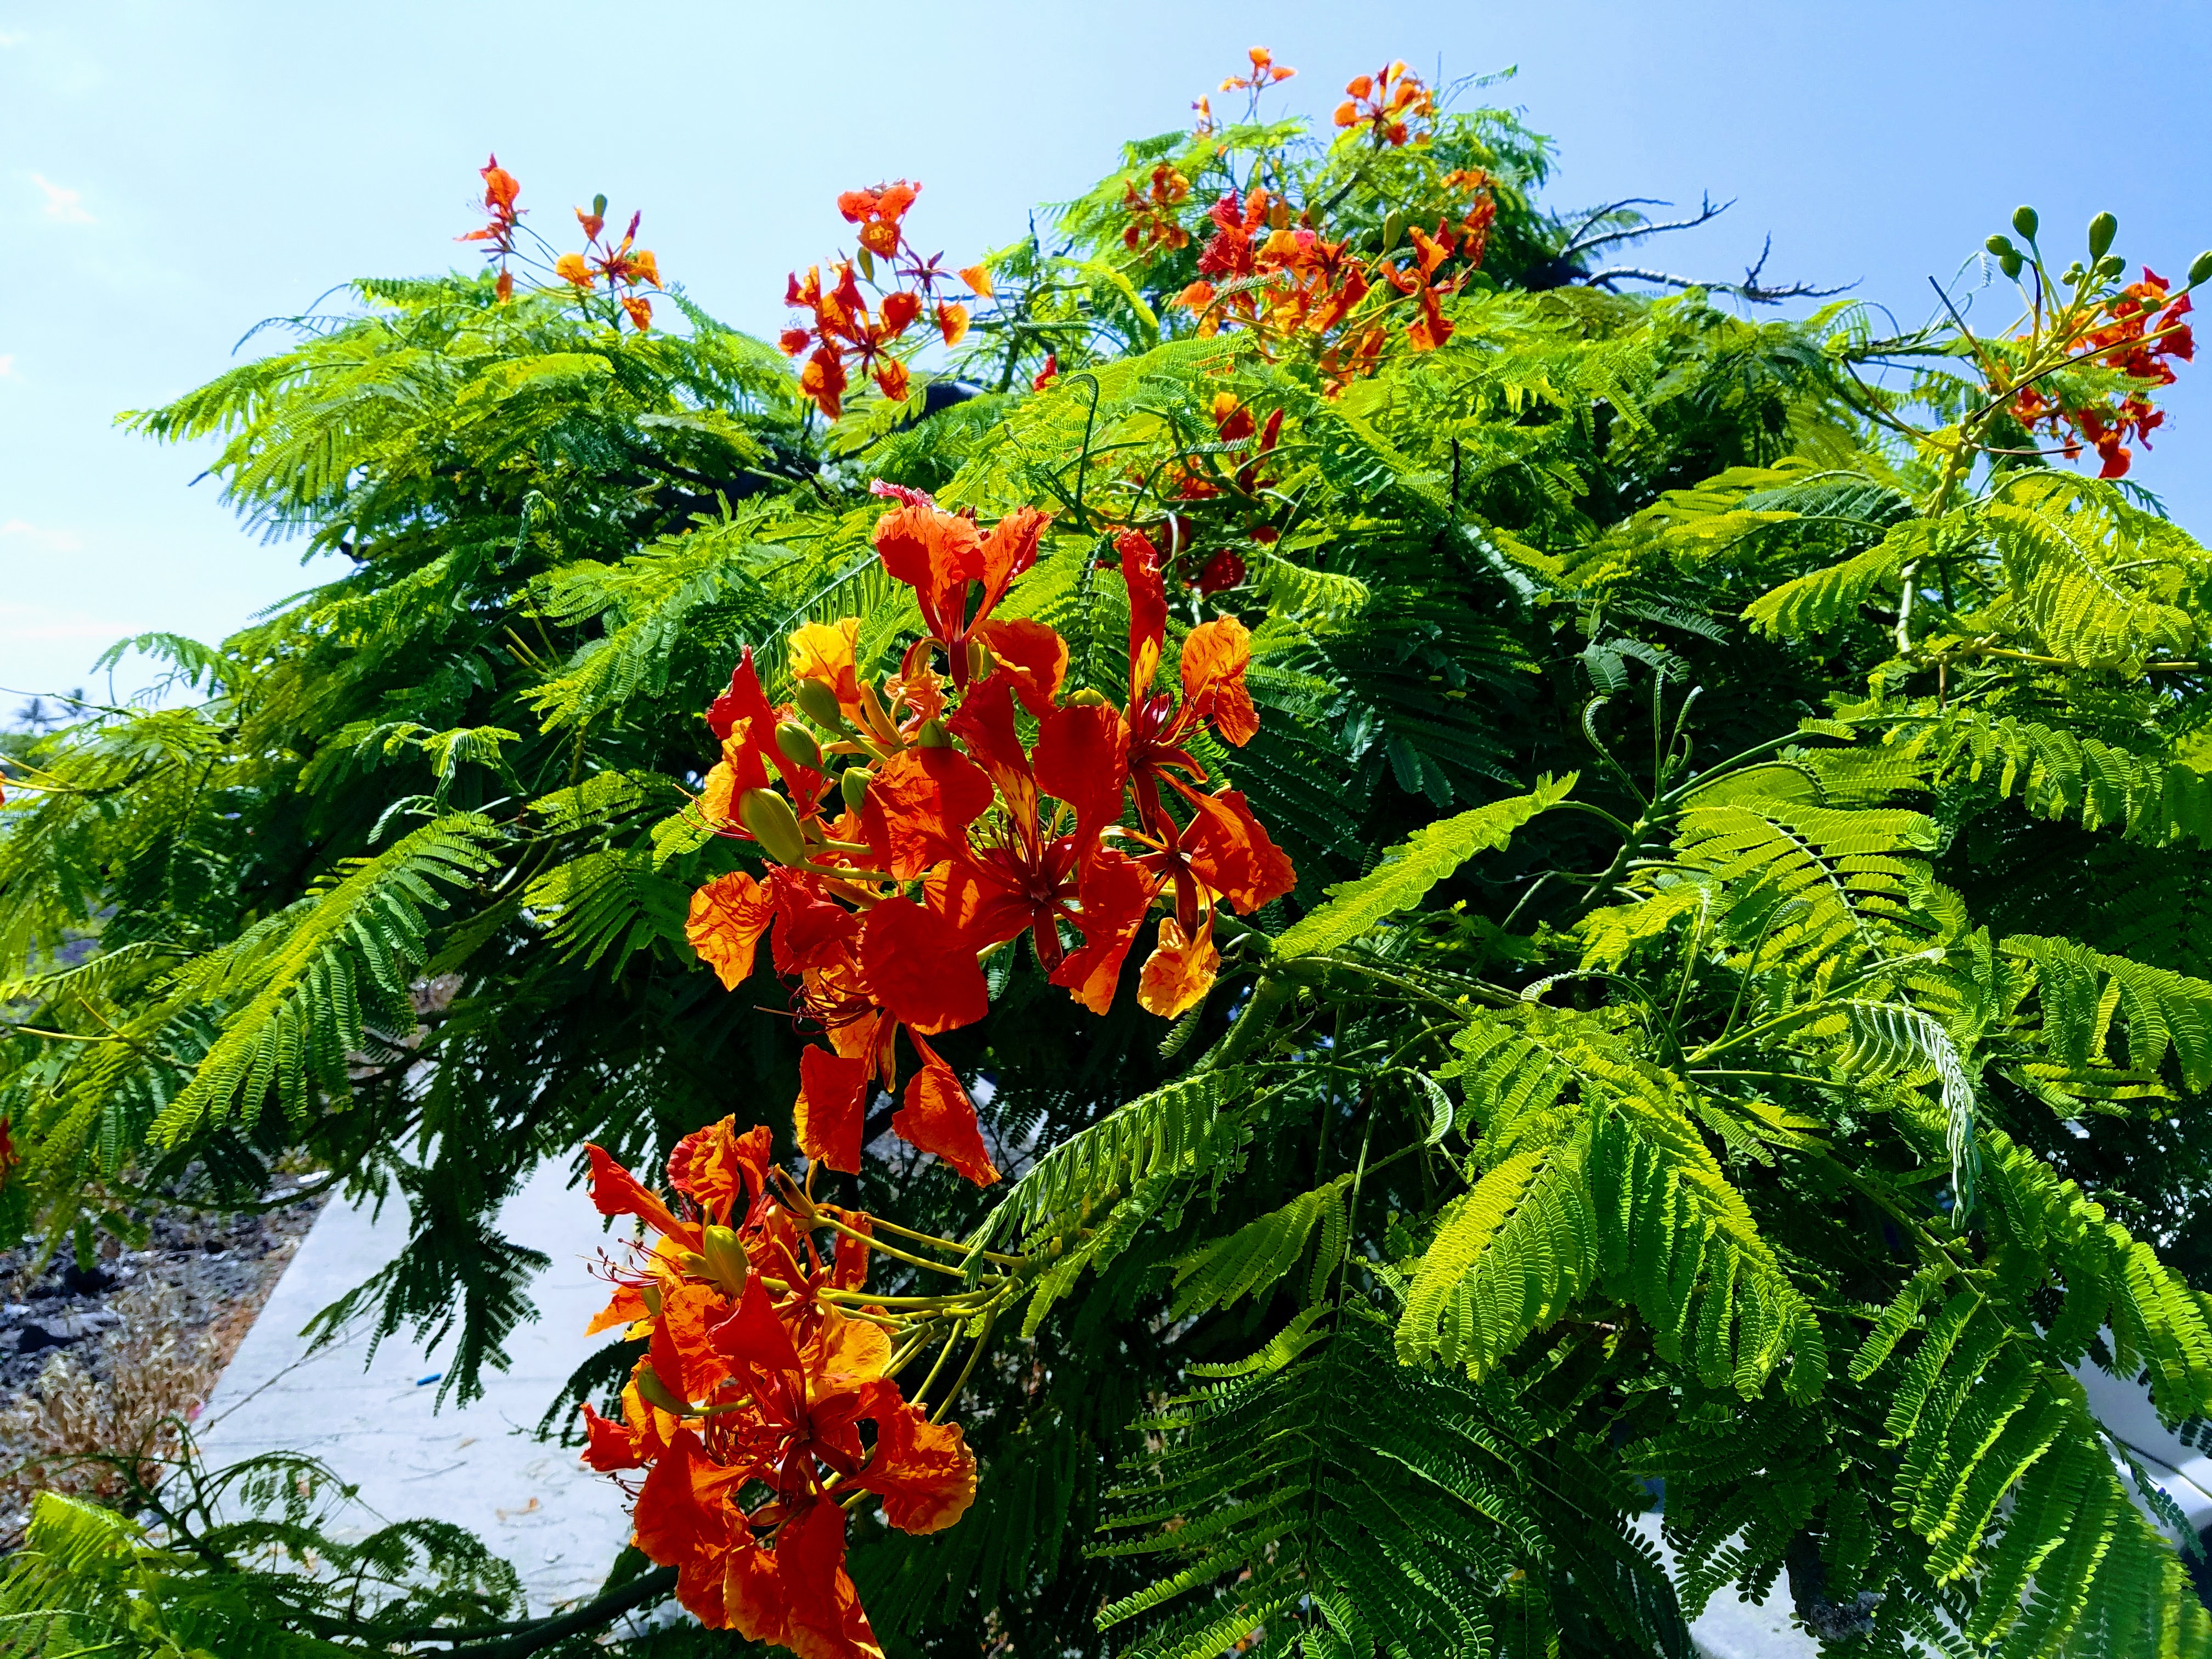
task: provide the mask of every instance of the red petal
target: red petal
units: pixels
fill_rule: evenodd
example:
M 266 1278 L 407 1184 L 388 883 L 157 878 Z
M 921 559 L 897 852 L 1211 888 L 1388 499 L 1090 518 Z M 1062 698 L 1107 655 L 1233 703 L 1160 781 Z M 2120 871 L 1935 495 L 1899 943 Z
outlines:
M 914 1534 L 936 1532 L 957 1523 L 970 1506 L 975 1493 L 976 1462 L 957 1424 L 933 1425 L 917 1407 L 901 1399 L 894 1383 L 879 1382 L 870 1385 L 865 1413 L 878 1425 L 874 1455 L 859 1484 L 882 1496 L 884 1519 L 892 1526 Z
M 1210 719 L 1224 740 L 1239 747 L 1248 743 L 1258 730 L 1258 720 L 1244 680 L 1250 654 L 1249 630 L 1235 617 L 1220 617 L 1199 625 L 1186 637 L 1182 653 L 1181 675 L 1187 708 L 1198 717 Z
M 783 1642 L 804 1659 L 864 1659 L 881 1654 L 846 1567 L 846 1515 L 835 1501 L 812 1501 L 779 1529 L 775 1550 L 788 1606 L 789 1627 Z
M 745 872 L 735 872 L 719 877 L 695 891 L 684 931 L 696 954 L 714 969 L 726 989 L 733 989 L 752 974 L 759 939 L 769 928 L 776 912 L 772 895 Z
M 992 803 L 995 797 L 990 778 L 972 762 L 953 750 L 919 747 L 902 751 L 878 767 L 870 781 L 865 818 L 870 842 L 880 850 L 893 879 L 910 881 L 935 864 L 965 849 L 965 830 Z
M 639 1468 L 644 1465 L 625 1425 L 601 1418 L 587 1401 L 581 1406 L 588 1439 L 581 1460 L 599 1473 L 610 1473 Z
M 763 1188 L 771 1146 L 770 1131 L 764 1126 L 757 1126 L 741 1137 L 734 1133 L 733 1115 L 684 1137 L 671 1153 L 668 1167 L 671 1185 L 698 1204 L 719 1224 L 727 1224 L 740 1191 L 756 1198 Z
M 709 1329 L 715 1351 L 737 1368 L 755 1372 L 799 1372 L 804 1369 L 788 1330 L 776 1316 L 769 1294 L 757 1275 L 749 1276 L 736 1306 Z
M 1204 797 L 1172 779 L 1169 780 L 1198 811 L 1192 823 L 1183 832 L 1180 842 L 1194 870 L 1206 884 L 1224 896 L 1240 914 L 1249 914 L 1295 889 L 1296 877 L 1291 863 L 1251 814 L 1242 793 L 1231 790 Z
M 801 1151 L 830 1168 L 855 1175 L 859 1172 L 866 1105 L 866 1085 L 873 1066 L 869 1058 L 845 1058 L 820 1047 L 809 1046 L 800 1055 L 801 1089 L 794 1108 L 794 1129 Z
M 720 1628 L 726 1615 L 722 1594 L 721 1564 L 732 1540 L 732 1516 L 723 1495 L 726 1488 L 744 1476 L 743 1465 L 721 1469 L 711 1462 L 696 1433 L 680 1427 L 647 1477 L 635 1508 L 635 1537 L 639 1549 L 659 1565 L 679 1566 L 678 1601 L 711 1628 Z
M 1015 727 L 1011 677 L 995 675 L 971 685 L 958 711 L 945 723 L 948 730 L 965 743 L 971 756 L 981 765 L 1020 823 L 1033 827 L 1036 819 L 1036 782 Z
M 777 970 L 787 975 L 798 975 L 843 959 L 847 945 L 858 936 L 860 922 L 851 911 L 820 895 L 819 878 L 780 866 L 770 872 L 766 886 L 775 897 L 776 921 L 772 937 L 773 956 Z
M 1120 852 L 1108 848 L 1085 871 L 1079 897 L 1081 912 L 1077 920 L 1085 941 L 1082 947 L 1069 954 L 1050 977 L 1053 983 L 1069 990 L 1076 1000 L 1094 1013 L 1107 1013 L 1115 994 L 1120 970 L 1158 885 L 1144 868 Z
M 1000 599 L 1012 580 L 1034 566 L 1042 534 L 1052 515 L 1033 507 L 1022 507 L 1002 517 L 981 542 L 980 574 L 985 592 L 975 620 L 981 621 Z
M 862 967 L 879 1003 L 911 1030 L 930 1035 L 975 1022 L 988 1012 L 988 991 L 971 945 L 948 921 L 899 896 L 881 900 L 870 909 L 861 936 Z
M 975 1110 L 955 1073 L 927 1044 L 915 1036 L 915 1046 L 925 1063 L 907 1085 L 901 1109 L 893 1116 L 892 1129 L 903 1139 L 951 1164 L 963 1176 L 977 1186 L 988 1186 L 1000 1179 L 982 1142 Z
M 641 1219 L 664 1235 L 681 1241 L 696 1250 L 699 1245 L 698 1231 L 677 1220 L 663 1199 L 637 1181 L 629 1171 L 597 1145 L 586 1145 L 590 1167 L 590 1192 L 596 1208 L 604 1217 L 632 1216 Z
M 1042 721 L 1032 761 L 1040 787 L 1076 809 L 1079 857 L 1087 861 L 1097 854 L 1099 833 L 1121 818 L 1128 771 L 1129 730 L 1117 712 L 1103 704 L 1070 706 L 1057 710 Z
M 1000 670 L 1009 675 L 1015 693 L 1032 714 L 1041 719 L 1050 713 L 1065 676 L 1070 653 L 1066 641 L 1047 624 L 1029 619 L 986 621 L 974 632 L 988 647 Z
M 1166 604 L 1157 549 L 1141 532 L 1126 531 L 1118 537 L 1116 545 L 1121 556 L 1121 566 L 1128 592 L 1129 617 L 1129 654 L 1133 702 L 1149 689 L 1159 661 L 1165 635 Z
M 935 637 L 951 639 L 963 621 L 967 584 L 982 575 L 981 538 L 972 521 L 927 506 L 907 505 L 887 513 L 875 527 L 872 539 L 885 569 L 894 579 L 914 588 Z

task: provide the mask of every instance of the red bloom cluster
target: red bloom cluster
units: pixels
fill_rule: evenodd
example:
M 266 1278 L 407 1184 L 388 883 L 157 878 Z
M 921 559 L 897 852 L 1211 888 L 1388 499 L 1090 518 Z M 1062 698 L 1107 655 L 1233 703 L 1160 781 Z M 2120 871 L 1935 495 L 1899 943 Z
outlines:
M 2094 404 L 2070 406 L 2031 383 L 2018 389 L 2012 404 L 2013 415 L 2031 433 L 2041 427 L 2061 439 L 2067 459 L 2077 458 L 2085 443 L 2099 453 L 2101 478 L 2118 478 L 2129 471 L 2132 453 L 2124 446 L 2131 437 L 2149 448 L 2148 434 L 2165 420 L 2149 400 L 2149 389 L 2172 384 L 2177 379 L 2171 360 L 2193 360 L 2193 333 L 2183 319 L 2192 309 L 2188 294 L 2169 300 L 2170 284 L 2145 266 L 2142 281 L 2127 286 L 2094 313 L 2067 345 L 2069 354 L 2078 353 L 2142 383 L 2142 388 Z
M 781 349 L 793 358 L 811 352 L 800 376 L 801 389 L 833 421 L 842 414 L 842 398 L 850 382 L 845 362 L 852 356 L 863 377 L 872 376 L 884 396 L 895 400 L 906 398 L 911 380 L 906 365 L 893 348 L 933 302 L 938 330 L 947 346 L 957 344 L 969 328 L 969 313 L 961 302 L 935 301 L 935 289 L 947 279 L 936 255 L 923 260 L 907 240 L 902 222 L 921 186 L 903 181 L 840 194 L 838 207 L 846 222 L 859 227 L 857 260 L 834 262 L 825 287 L 820 266 L 789 277 L 785 303 L 810 313 L 811 324 L 785 330 L 781 337 Z M 956 273 L 973 295 L 988 299 L 993 290 L 988 270 L 979 264 Z M 884 260 L 895 286 L 879 292 L 872 313 L 860 288 L 861 279 L 875 286 L 876 260 Z
M 512 297 L 514 282 L 507 262 L 515 252 L 514 238 L 522 212 L 516 205 L 520 191 L 519 180 L 498 165 L 495 153 L 479 172 L 484 185 L 484 206 L 489 218 L 486 226 L 455 239 L 463 241 L 485 241 L 490 245 L 487 251 L 500 261 L 495 292 L 501 303 Z
M 801 627 L 790 640 L 795 704 L 770 706 L 748 653 L 708 718 L 723 748 L 698 804 L 719 834 L 752 840 L 774 865 L 763 880 L 741 871 L 715 878 L 694 896 L 686 934 L 732 989 L 748 978 L 764 937 L 779 971 L 797 981 L 799 1013 L 827 1042 L 804 1053 L 795 1123 L 801 1149 L 833 1169 L 857 1171 L 872 1089 L 896 1089 L 902 1028 L 918 1060 L 890 1128 L 982 1185 L 996 1179 L 970 1100 L 927 1039 L 982 1018 L 988 1000 L 979 958 L 1026 935 L 1049 980 L 1097 1013 L 1111 1006 L 1121 966 L 1156 899 L 1170 906 L 1139 980 L 1139 1004 L 1162 1017 L 1182 1013 L 1210 988 L 1219 957 L 1212 938 L 1217 901 L 1247 914 L 1291 890 L 1295 872 L 1235 790 L 1199 791 L 1207 775 L 1187 746 L 1202 725 L 1239 746 L 1258 729 L 1244 682 L 1249 635 L 1233 617 L 1202 623 L 1183 641 L 1180 697 L 1153 689 L 1165 642 L 1166 604 L 1157 550 L 1141 532 L 1124 532 L 1118 548 L 1130 599 L 1130 692 L 1121 709 L 1092 691 L 1062 696 L 1070 653 L 1063 639 L 1041 622 L 994 617 L 1011 583 L 1034 563 L 1048 515 L 1024 507 L 985 529 L 918 492 L 877 486 L 899 503 L 877 524 L 873 539 L 886 573 L 914 590 L 927 630 L 879 687 L 858 672 L 859 619 Z
M 640 332 L 649 327 L 652 311 L 650 301 L 635 290 L 641 287 L 659 288 L 660 278 L 653 252 L 634 246 L 642 213 L 635 213 L 620 240 L 603 240 L 605 198 L 601 197 L 589 211 L 580 207 L 574 211 L 588 240 L 584 252 L 564 252 L 556 260 L 555 274 L 580 290 L 588 293 L 603 282 Z
M 1434 116 L 1434 95 L 1402 61 L 1395 61 L 1372 76 L 1358 76 L 1346 86 L 1346 100 L 1338 106 L 1334 118 L 1334 125 L 1344 130 L 1366 126 L 1376 148 L 1403 146 L 1411 136 L 1407 120 Z M 1426 142 L 1426 134 L 1420 134 L 1415 142 Z
M 1275 64 L 1269 48 L 1255 46 L 1249 50 L 1248 56 L 1251 67 L 1249 75 L 1226 76 L 1220 84 L 1220 91 L 1245 90 L 1255 93 L 1294 76 L 1297 72 L 1291 67 Z
M 586 1463 L 605 1474 L 646 1470 L 632 1508 L 636 1546 L 654 1562 L 678 1569 L 678 1600 L 706 1626 L 782 1646 L 809 1659 L 881 1659 L 846 1564 L 847 1508 L 863 1493 L 877 1497 L 890 1526 L 929 1534 L 957 1522 L 975 1497 L 975 1462 L 957 1425 L 933 1423 L 892 1381 L 895 1357 L 881 1309 L 866 1302 L 869 1218 L 814 1203 L 770 1158 L 770 1132 L 759 1127 L 739 1137 L 729 1118 L 680 1141 L 668 1164 L 675 1206 L 644 1185 L 599 1146 L 589 1146 L 593 1202 L 603 1215 L 636 1217 L 659 1236 L 615 1272 L 616 1294 L 589 1329 L 617 1328 L 649 1343 L 623 1393 L 621 1418 L 608 1420 L 586 1405 Z M 842 1237 L 826 1263 L 811 1234 L 828 1226 Z
M 1176 251 L 1188 245 L 1190 237 L 1178 217 L 1178 209 L 1189 198 L 1189 180 L 1170 163 L 1163 161 L 1152 168 L 1149 190 L 1140 193 L 1134 181 L 1125 186 L 1124 204 L 1130 219 L 1122 234 L 1125 246 L 1133 251 L 1140 250 L 1147 260 L 1163 250 Z

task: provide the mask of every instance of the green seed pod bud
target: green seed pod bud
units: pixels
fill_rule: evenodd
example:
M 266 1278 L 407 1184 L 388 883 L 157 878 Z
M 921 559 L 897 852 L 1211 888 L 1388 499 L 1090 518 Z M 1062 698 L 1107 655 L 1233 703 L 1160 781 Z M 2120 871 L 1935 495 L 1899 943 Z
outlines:
M 994 665 L 994 659 L 988 647 L 981 638 L 971 638 L 967 643 L 969 673 L 971 681 L 987 678 Z
M 950 749 L 954 741 L 940 719 L 932 718 L 923 723 L 917 732 L 915 741 L 920 747 L 935 749 Z
M 784 721 L 778 726 L 775 733 L 776 746 L 784 757 L 803 768 L 818 772 L 823 769 L 823 756 L 819 746 L 813 736 L 804 726 L 793 721 Z
M 2093 259 L 2101 259 L 2108 252 L 2117 234 L 2117 218 L 2108 211 L 2098 215 L 2091 221 L 2087 234 L 2089 252 Z
M 806 847 L 794 812 L 781 794 L 764 787 L 745 790 L 739 799 L 739 818 L 769 857 L 777 862 L 788 865 L 802 864 L 806 860 Z
M 1404 224 L 1402 215 L 1394 208 L 1385 217 L 1382 228 L 1382 250 L 1386 254 L 1395 250 L 1403 234 Z
M 844 720 L 835 693 L 828 685 L 817 680 L 805 679 L 799 682 L 793 697 L 800 711 L 817 725 L 829 731 L 838 732 L 843 730 Z
M 2096 262 L 2095 273 L 2100 278 L 2109 278 L 2122 274 L 2125 269 L 2125 261 L 2117 255 L 2108 255 Z
M 693 1415 L 692 1407 L 669 1389 L 649 1364 L 640 1368 L 634 1379 L 640 1395 L 647 1403 L 678 1417 Z
M 595 217 L 605 218 L 608 199 L 603 192 L 594 195 L 592 204 L 592 213 Z
M 2008 251 L 1999 258 L 2000 268 L 2008 279 L 2018 281 L 2022 272 L 2025 262 L 2021 255 L 2016 251 Z
M 1105 706 L 1109 701 L 1103 694 L 1094 689 L 1085 688 L 1070 694 L 1065 700 L 1066 705 L 1072 707 L 1096 707 Z
M 708 1225 L 703 1231 L 702 1257 L 707 1276 L 733 1298 L 742 1294 L 749 1271 L 748 1259 L 737 1233 L 726 1226 Z
M 1999 258 L 2014 252 L 2014 246 L 2009 238 L 1999 234 L 1993 234 L 1985 240 L 1985 248 L 1990 254 Z
M 2061 275 L 2061 281 L 2070 286 L 2077 286 L 2087 280 L 2087 273 L 2080 263 L 2076 261 L 2069 264 Z
M 868 775 L 864 769 L 855 767 L 844 771 L 840 779 L 841 794 L 847 808 L 856 815 L 864 813 L 867 801 L 869 781 Z
M 2031 242 L 2036 239 L 2039 220 L 2033 206 L 2023 205 L 2016 209 L 2012 217 L 2013 228 L 2021 235 Z
M 2197 256 L 2189 267 L 2187 276 L 2188 283 L 2193 287 L 2212 279 L 2212 250 L 2207 250 Z
M 873 258 L 869 249 L 863 245 L 855 249 L 855 263 L 863 278 L 872 283 L 875 280 Z

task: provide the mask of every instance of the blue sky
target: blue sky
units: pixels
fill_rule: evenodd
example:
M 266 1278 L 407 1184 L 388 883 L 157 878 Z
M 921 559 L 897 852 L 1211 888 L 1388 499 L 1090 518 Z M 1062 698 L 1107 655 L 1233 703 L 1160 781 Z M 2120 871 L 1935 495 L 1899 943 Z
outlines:
M 450 239 L 472 223 L 475 167 L 495 148 L 548 228 L 598 190 L 644 219 L 663 272 L 732 325 L 766 333 L 781 325 L 782 276 L 848 240 L 831 204 L 837 190 L 903 175 L 927 185 L 908 227 L 954 264 L 1018 234 L 1030 204 L 1068 196 L 1112 167 L 1121 139 L 1167 130 L 1256 42 L 1301 71 L 1277 96 L 1325 118 L 1345 80 L 1396 56 L 1449 76 L 1519 66 L 1497 95 L 1559 140 L 1558 205 L 1626 197 L 1738 199 L 1727 218 L 1657 256 L 1692 274 L 1735 275 L 1772 234 L 1771 276 L 1850 283 L 1911 324 L 1932 306 L 1929 275 L 1948 276 L 2026 199 L 2064 237 L 2102 208 L 2119 216 L 2119 252 L 2174 276 L 2212 237 L 2204 88 L 2212 84 L 2212 4 L 1867 0 L 1856 3 L 1490 3 L 939 6 L 668 3 L 653 8 L 382 0 L 376 6 L 0 2 L 0 231 L 14 251 L 0 301 L 0 688 L 65 690 L 112 639 L 151 628 L 215 639 L 317 577 L 290 544 L 264 545 L 240 532 L 198 474 L 209 452 L 161 448 L 113 428 L 117 410 L 158 404 L 220 371 L 252 323 L 300 309 L 349 276 L 421 273 L 465 255 Z M 2168 396 L 2169 426 L 2134 472 L 2203 536 L 2212 521 L 2212 351 Z

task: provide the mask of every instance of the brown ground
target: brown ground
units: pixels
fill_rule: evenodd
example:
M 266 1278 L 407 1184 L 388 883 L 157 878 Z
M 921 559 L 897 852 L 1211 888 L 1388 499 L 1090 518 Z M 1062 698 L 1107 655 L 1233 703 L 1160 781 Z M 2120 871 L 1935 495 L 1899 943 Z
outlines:
M 94 1494 L 112 1488 L 114 1478 L 106 1470 L 71 1462 L 86 1451 L 122 1451 L 158 1431 L 166 1417 L 193 1418 L 325 1201 L 317 1190 L 301 1201 L 258 1216 L 203 1216 L 182 1210 L 155 1218 L 145 1249 L 124 1252 L 112 1239 L 92 1274 L 81 1273 L 66 1254 L 32 1278 L 36 1251 L 0 1252 L 0 1550 L 18 1541 L 32 1496 L 42 1488 Z M 160 1436 L 159 1450 L 173 1450 L 173 1436 Z

